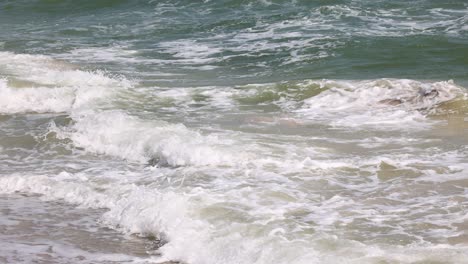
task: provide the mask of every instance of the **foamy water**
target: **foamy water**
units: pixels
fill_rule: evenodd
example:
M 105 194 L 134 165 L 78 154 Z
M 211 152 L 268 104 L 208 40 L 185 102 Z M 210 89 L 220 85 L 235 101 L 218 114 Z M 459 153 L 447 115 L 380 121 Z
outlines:
M 346 261 L 354 263 L 436 261 L 462 262 L 466 258 L 464 228 L 466 199 L 463 185 L 468 167 L 465 126 L 452 138 L 436 130 L 448 130 L 445 114 L 463 115 L 466 104 L 466 91 L 451 81 L 439 82 L 388 79 L 367 81 L 309 81 L 287 84 L 252 85 L 241 87 L 170 88 L 153 94 L 123 79 L 117 79 L 100 72 L 71 71 L 48 57 L 31 57 L 51 64 L 26 77 L 26 86 L 14 86 L 13 80 L 23 80 L 22 72 L 29 66 L 33 73 L 37 64 L 20 60 L 24 64 L 2 80 L 4 100 L 2 107 L 3 145 L 14 140 L 22 143 L 2 146 L 2 171 L 7 173 L 0 178 L 1 194 L 15 193 L 38 194 L 46 201 L 60 201 L 84 208 L 105 209 L 105 213 L 97 217 L 99 225 L 113 228 L 126 234 L 156 237 L 166 243 L 152 256 L 143 261 L 177 260 L 189 263 L 334 263 Z M 130 101 L 140 97 L 155 104 L 141 113 Z M 23 135 L 16 133 L 22 122 L 39 122 L 39 126 Z M 158 117 L 158 111 L 181 114 L 179 123 Z M 88 261 L 104 261 L 108 257 L 79 254 Z M 263 114 L 248 105 L 255 104 L 274 109 Z M 211 122 L 192 121 L 212 111 Z M 438 90 L 438 96 L 431 98 L 420 95 L 425 91 Z M 18 61 L 27 55 L 2 54 Z M 458 104 L 462 106 L 443 109 L 442 104 Z M 389 104 L 385 99 L 401 100 L 396 104 Z M 36 254 L 28 249 L 20 256 Z M 68 79 L 54 77 L 69 75 Z
M 68 16 L 71 22 L 65 26 L 63 15 L 49 16 L 48 12 L 67 13 L 66 4 L 11 4 L 7 12 L 28 12 L 41 23 L 33 25 L 9 14 L 11 26 L 1 30 L 7 37 L 0 44 L 0 263 L 165 263 L 204 264 L 257 263 L 465 263 L 468 258 L 467 214 L 468 198 L 468 98 L 462 58 L 466 51 L 466 3 L 441 6 L 424 2 L 427 8 L 357 1 L 323 4 L 258 1 L 193 4 L 149 1 L 144 3 L 119 2 L 114 5 L 86 1 Z M 22 42 L 19 38 L 35 27 L 49 38 Z

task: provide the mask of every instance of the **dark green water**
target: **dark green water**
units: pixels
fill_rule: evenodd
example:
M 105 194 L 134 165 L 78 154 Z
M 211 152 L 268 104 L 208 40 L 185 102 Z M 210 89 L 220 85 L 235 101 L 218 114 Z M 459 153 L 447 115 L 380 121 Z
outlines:
M 468 44 L 467 1 L 287 1 L 48 1 L 28 1 L 1 1 L 0 6 L 1 39 L 4 50 L 19 53 L 46 54 L 71 60 L 92 67 L 121 73 L 144 80 L 152 84 L 186 86 L 257 83 L 309 79 L 351 79 L 406 78 L 428 80 L 443 80 L 452 79 L 463 84 L 467 83 Z M 158 73 L 180 74 L 176 80 L 160 80 Z

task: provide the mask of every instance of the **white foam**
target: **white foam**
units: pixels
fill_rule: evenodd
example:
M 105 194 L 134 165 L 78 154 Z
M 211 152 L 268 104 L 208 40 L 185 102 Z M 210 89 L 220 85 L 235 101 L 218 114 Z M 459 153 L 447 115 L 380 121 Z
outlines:
M 0 112 L 5 113 L 36 112 L 68 112 L 73 109 L 84 108 L 88 108 L 98 100 L 108 97 L 121 88 L 127 88 L 131 86 L 131 82 L 121 77 L 113 78 L 109 77 L 104 73 L 100 71 L 90 72 L 73 69 L 73 66 L 46 56 L 38 55 L 15 54 L 7 52 L 0 52 L 0 63 L 3 67 L 2 72 L 5 76 L 0 81 Z M 14 87 L 13 83 L 26 81 L 27 87 Z
M 201 220 L 197 220 L 192 210 L 197 209 L 190 200 L 190 196 L 196 195 L 197 190 L 188 196 L 169 191 L 162 192 L 134 186 L 130 187 L 114 185 L 106 188 L 104 193 L 95 191 L 89 183 L 76 184 L 71 182 L 57 181 L 52 177 L 38 176 L 13 176 L 0 178 L 0 192 L 7 193 L 18 191 L 42 194 L 48 199 L 63 199 L 71 203 L 83 205 L 90 207 L 102 207 L 111 209 L 102 219 L 103 223 L 118 228 L 127 232 L 143 234 L 162 234 L 171 242 L 159 250 L 164 254 L 162 260 L 182 260 L 188 263 L 218 263 L 222 261 L 226 263 L 237 263 L 242 259 L 244 264 L 250 262 L 258 255 L 263 259 L 260 263 L 267 263 L 275 257 L 280 257 L 285 253 L 292 255 L 299 250 L 290 251 L 284 250 L 274 256 L 258 252 L 257 247 L 249 247 L 255 245 L 260 247 L 261 243 L 245 241 L 241 235 L 235 232 L 220 237 L 213 234 L 209 224 Z M 305 255 L 310 254 L 301 249 Z M 289 249 L 294 249 L 293 244 Z
M 319 94 L 304 101 L 303 107 L 295 112 L 309 119 L 328 122 L 334 126 L 357 127 L 370 127 L 382 129 L 423 128 L 432 122 L 425 117 L 430 113 L 440 104 L 463 96 L 464 92 L 461 88 L 455 85 L 452 81 L 432 83 L 401 79 L 383 79 L 372 81 L 344 81 L 332 82 L 328 81 L 327 85 L 331 88 Z M 421 95 L 426 91 L 437 91 L 438 95 L 433 97 Z
M 433 244 L 420 237 L 436 239 L 457 235 L 459 231 L 451 227 L 466 215 L 460 204 L 447 195 L 416 188 L 431 181 L 444 183 L 449 179 L 466 179 L 466 152 L 443 153 L 441 149 L 425 149 L 423 153 L 403 148 L 379 157 L 342 153 L 331 144 L 321 149 L 314 146 L 318 139 L 307 136 L 297 138 L 284 136 L 280 133 L 265 135 L 226 131 L 206 135 L 181 125 L 160 121 L 152 112 L 139 115 L 133 109 L 119 110 L 110 102 L 105 109 L 96 100 L 100 98 L 108 101 L 114 87 L 126 87 L 118 79 L 79 71 L 76 80 L 62 80 L 58 73 L 44 77 L 33 75 L 30 80 L 39 86 L 25 88 L 34 91 L 34 101 L 8 84 L 8 76 L 0 84 L 15 104 L 23 103 L 28 107 L 10 106 L 9 111 L 67 111 L 73 120 L 68 126 L 51 124 L 50 129 L 60 139 L 70 139 L 72 143 L 88 152 L 107 155 L 130 161 L 129 167 L 114 167 L 115 158 L 94 160 L 91 168 L 64 165 L 60 168 L 80 173 L 64 172 L 57 175 L 21 173 L 0 177 L 0 193 L 24 192 L 42 194 L 43 199 L 60 200 L 86 207 L 110 209 L 101 218 L 101 223 L 128 233 L 161 236 L 169 242 L 160 249 L 162 256 L 158 261 L 177 260 L 192 264 L 207 263 L 351 263 L 452 261 L 461 263 L 467 257 L 464 245 L 449 245 L 439 241 Z M 426 82 L 384 79 L 368 81 L 306 81 L 293 91 L 278 91 L 273 85 L 253 85 L 235 89 L 231 87 L 199 87 L 194 90 L 173 88 L 154 91 L 152 96 L 174 99 L 177 105 L 189 108 L 196 95 L 201 95 L 208 109 L 236 107 L 234 98 L 258 96 L 258 92 L 268 88 L 279 95 L 270 100 L 290 114 L 315 122 L 350 128 L 357 122 L 372 127 L 428 124 L 426 115 L 439 104 L 453 99 L 462 94 L 462 90 L 451 82 Z M 129 104 L 128 98 L 147 95 L 148 91 L 131 89 L 115 100 Z M 375 242 L 373 238 L 384 239 L 388 236 L 411 241 L 398 246 Z M 304 101 L 302 96 L 293 96 L 310 86 L 323 92 Z M 410 132 L 402 138 L 397 135 L 389 140 L 400 145 L 411 144 Z M 433 98 L 420 97 L 419 89 L 438 90 L 438 96 Z M 370 143 L 361 138 L 333 142 L 337 144 Z M 47 98 L 58 109 L 38 108 Z M 370 139 L 371 146 L 385 147 L 380 138 Z M 396 99 L 403 101 L 398 105 L 387 105 L 381 100 Z M 421 231 L 419 223 L 441 226 Z M 93 75 L 97 81 L 86 82 L 79 78 Z M 70 91 L 55 97 L 47 91 Z M 159 164 L 155 167 L 141 166 L 138 162 Z M 408 174 L 390 174 L 391 170 L 401 170 Z M 10 69 L 12 74 L 23 74 L 22 70 Z M 369 230 L 374 230 L 363 239 L 358 238 Z M 444 210 L 434 210 L 434 204 L 443 206 Z M 335 140 L 331 134 L 323 136 L 329 141 Z M 69 72 L 57 65 L 59 73 Z M 388 204 L 377 199 L 389 199 Z M 430 185 L 440 191 L 445 189 Z M 58 98 L 64 99 L 61 106 Z
M 180 40 L 178 41 L 173 41 L 163 42 L 158 45 L 164 50 L 164 51 L 173 55 L 177 60 L 173 63 L 196 64 L 204 64 L 213 63 L 218 61 L 221 59 L 218 57 L 214 57 L 214 55 L 219 54 L 223 49 L 219 48 L 205 42 L 190 40 Z
M 181 124 L 171 124 L 161 121 L 145 121 L 127 114 L 121 111 L 106 111 L 102 112 L 93 112 L 72 116 L 76 122 L 72 127 L 64 128 L 51 127 L 51 130 L 58 133 L 58 137 L 71 139 L 76 146 L 82 147 L 91 152 L 110 155 L 123 158 L 132 161 L 145 162 L 155 162 L 162 166 L 213 165 L 232 164 L 243 158 L 239 152 L 236 158 L 229 150 L 235 146 L 226 145 L 230 141 L 219 141 L 216 136 L 203 136 L 196 132 L 190 130 Z
M 126 46 L 120 46 L 116 45 L 110 47 L 78 48 L 72 50 L 70 53 L 71 54 L 61 55 L 67 58 L 72 58 L 82 60 L 87 60 L 95 62 L 111 62 L 136 63 L 141 63 L 145 61 L 135 57 L 138 52 L 130 49 Z
M 463 35 L 466 31 L 466 23 L 468 16 L 468 9 L 453 10 L 455 9 L 427 8 L 424 12 L 416 14 L 408 12 L 405 8 L 392 8 L 378 9 L 354 3 L 350 4 L 330 5 L 312 8 L 306 13 L 299 13 L 295 16 L 276 22 L 259 19 L 254 26 L 230 33 L 215 31 L 200 38 L 194 37 L 163 42 L 158 46 L 163 52 L 172 54 L 173 59 L 158 61 L 163 64 L 168 63 L 174 64 L 197 65 L 189 69 L 214 69 L 216 66 L 210 65 L 206 68 L 198 67 L 202 64 L 211 64 L 232 59 L 236 57 L 256 56 L 288 51 L 290 55 L 280 59 L 282 65 L 304 62 L 334 56 L 336 49 L 346 44 L 342 36 L 376 36 L 395 37 L 421 35 L 436 35 L 440 34 L 455 35 Z M 358 21 L 356 26 L 352 26 L 344 20 Z M 261 63 L 255 65 L 261 67 Z
M 426 35 L 439 34 L 443 32 L 451 34 L 462 34 L 464 29 L 461 26 L 467 15 L 468 9 L 463 9 L 459 10 L 434 8 L 435 9 L 427 9 L 427 13 L 413 14 L 409 14 L 406 10 L 401 8 L 385 9 L 366 9 L 362 7 L 354 5 L 333 5 L 329 6 L 317 8 L 312 11 L 313 16 L 311 20 L 323 26 L 324 24 L 333 25 L 333 29 L 350 34 L 358 36 L 404 36 L 422 34 Z M 354 28 L 339 22 L 343 17 L 353 18 L 361 21 L 365 24 Z
M 202 38 L 193 37 L 189 39 L 181 39 L 163 42 L 158 46 L 165 52 L 173 55 L 175 59 L 159 62 L 191 65 L 210 64 L 231 59 L 235 57 L 256 56 L 287 51 L 290 55 L 281 59 L 281 65 L 309 61 L 334 56 L 334 51 L 345 44 L 344 36 L 376 36 L 395 37 L 421 35 L 436 35 L 440 34 L 455 35 L 463 35 L 466 31 L 466 23 L 468 16 L 468 9 L 453 10 L 455 9 L 428 8 L 424 11 L 417 14 L 408 12 L 405 8 L 392 8 L 378 9 L 357 3 L 348 4 L 330 5 L 311 8 L 307 13 L 299 13 L 295 16 L 276 22 L 259 19 L 254 26 L 229 33 L 215 31 Z M 352 26 L 344 20 L 358 21 L 356 26 Z
M 380 260 L 410 263 L 417 261 L 451 261 L 458 263 L 466 257 L 466 247 L 462 245 L 451 246 L 443 244 L 417 243 L 402 247 L 387 245 L 369 245 L 326 234 L 319 231 L 312 232 L 300 231 L 308 225 L 291 227 L 283 222 L 289 212 L 310 208 L 308 216 L 300 221 L 312 221 L 318 224 L 316 228 L 332 228 L 336 223 L 351 224 L 352 219 L 345 223 L 340 215 L 343 210 L 348 212 L 348 218 L 357 213 L 359 216 L 378 220 L 380 216 L 388 220 L 392 219 L 389 214 L 399 214 L 407 212 L 387 210 L 388 214 L 375 210 L 354 208 L 360 203 L 357 199 L 336 195 L 323 201 L 300 203 L 304 197 L 280 204 L 270 204 L 262 202 L 262 198 L 269 201 L 273 194 L 282 194 L 285 190 L 263 186 L 252 193 L 250 189 L 230 190 L 220 194 L 201 187 L 182 190 L 162 190 L 126 183 L 126 179 L 106 185 L 85 181 L 56 180 L 53 176 L 25 176 L 15 175 L 0 178 L 0 193 L 9 193 L 17 191 L 42 194 L 45 199 L 63 199 L 68 202 L 88 207 L 108 208 L 111 210 L 102 217 L 102 223 L 126 232 L 162 236 L 170 242 L 159 250 L 163 256 L 156 261 L 177 260 L 195 264 L 204 263 L 295 263 L 299 264 L 312 263 L 375 263 Z M 226 195 L 234 199 L 228 202 Z M 226 217 L 232 220 L 226 225 Z M 429 202 L 440 202 L 425 198 Z
M 70 88 L 50 88 L 46 87 L 28 88 L 9 88 L 7 79 L 0 79 L 0 113 L 7 113 L 37 112 L 41 113 L 48 112 L 65 112 L 70 110 L 74 100 L 74 89 Z
M 215 108 L 217 114 L 221 114 L 225 111 L 241 111 L 239 105 L 256 103 L 263 105 L 274 105 L 280 107 L 283 111 L 282 118 L 292 120 L 300 126 L 312 122 L 326 123 L 335 127 L 387 129 L 393 130 L 408 129 L 416 130 L 425 129 L 437 122 L 428 116 L 446 114 L 447 110 L 439 106 L 447 102 L 451 102 L 455 100 L 466 100 L 466 91 L 451 81 L 443 81 L 437 82 L 402 79 L 378 79 L 376 80 L 351 81 L 317 80 L 306 80 L 301 82 L 287 83 L 252 84 L 236 87 L 208 86 L 207 87 L 140 89 L 139 93 L 145 94 L 144 98 L 150 95 L 153 101 L 171 102 L 170 107 L 162 105 L 166 110 L 178 113 L 187 112 L 195 112 L 213 116 Z M 262 117 L 253 116 L 252 120 L 262 121 Z M 432 91 L 438 95 L 422 95 Z M 309 93 L 318 94 L 304 99 Z M 282 85 L 290 86 L 286 91 Z M 201 96 L 201 100 L 196 102 L 197 96 Z M 194 110 L 193 104 L 198 105 Z
M 155 99 L 170 99 L 176 103 L 177 107 L 186 109 L 190 108 L 189 104 L 195 103 L 194 97 L 199 96 L 203 96 L 203 103 L 207 105 L 208 108 L 225 108 L 229 109 L 233 108 L 236 104 L 234 97 L 239 94 L 244 93 L 244 91 L 235 90 L 230 87 L 214 86 L 206 86 L 204 87 L 175 88 L 161 89 L 146 89 L 142 91 L 147 95 L 150 94 L 154 94 Z

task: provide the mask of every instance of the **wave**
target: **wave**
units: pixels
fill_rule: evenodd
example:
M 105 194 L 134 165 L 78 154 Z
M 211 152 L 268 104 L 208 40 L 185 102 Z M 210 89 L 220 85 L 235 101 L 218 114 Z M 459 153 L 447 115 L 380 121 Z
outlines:
M 167 261 L 177 260 L 189 263 L 239 263 L 239 260 L 243 263 L 270 263 L 277 258 L 292 258 L 283 254 L 290 250 L 288 254 L 295 252 L 303 255 L 300 262 L 296 259 L 293 263 L 311 263 L 306 260 L 316 260 L 316 253 L 303 247 L 294 249 L 297 245 L 293 242 L 281 241 L 275 243 L 283 244 L 283 249 L 273 254 L 265 254 L 268 249 L 267 245 L 272 246 L 275 242 L 262 241 L 261 236 L 258 241 L 246 241 L 241 235 L 234 231 L 226 236 L 212 236 L 213 231 L 207 223 L 194 219 L 193 213 L 197 208 L 188 196 L 171 191 L 161 191 L 135 186 L 122 186 L 114 184 L 106 187 L 104 192 L 97 192 L 91 183 L 74 183 L 65 181 L 59 178 L 69 178 L 73 176 L 62 174 L 57 180 L 49 176 L 34 176 L 30 177 L 18 176 L 4 177 L 0 178 L 0 192 L 7 193 L 20 191 L 41 194 L 48 199 L 62 199 L 69 203 L 95 208 L 107 208 L 111 210 L 105 214 L 102 219 L 103 224 L 128 232 L 141 234 L 152 235 L 171 241 L 158 250 L 164 255 L 158 261 Z M 259 252 L 257 247 L 263 245 L 265 249 L 263 254 Z M 106 186 L 98 186 L 101 190 Z M 271 233 L 272 239 L 275 233 Z
M 468 97 L 466 89 L 457 85 L 452 81 L 420 81 L 404 79 L 379 79 L 375 80 L 315 80 L 295 81 L 267 84 L 254 84 L 232 87 L 211 87 L 171 88 L 157 92 L 147 91 L 147 94 L 154 94 L 153 100 L 163 102 L 171 101 L 175 103 L 170 107 L 179 112 L 191 107 L 194 101 L 198 102 L 198 111 L 241 111 L 247 107 L 268 107 L 281 112 L 281 117 L 297 124 L 318 123 L 339 127 L 398 129 L 426 128 L 438 118 L 448 114 L 462 115 L 468 111 Z M 258 115 L 252 116 L 251 120 L 268 120 L 268 116 L 263 117 Z
M 51 122 L 46 139 L 54 138 L 90 153 L 105 155 L 128 161 L 128 167 L 112 166 L 107 158 L 94 163 L 92 169 L 71 164 L 76 173 L 62 172 L 58 174 L 14 173 L 0 178 L 0 193 L 23 192 L 41 194 L 44 199 L 59 200 L 87 207 L 109 209 L 100 219 L 103 224 L 127 233 L 156 237 L 167 242 L 159 249 L 157 261 L 177 260 L 192 264 L 205 263 L 375 263 L 379 261 L 406 263 L 433 261 L 457 261 L 467 257 L 461 245 L 419 243 L 420 231 L 409 218 L 394 221 L 391 230 L 381 219 L 392 219 L 387 212 L 400 212 L 402 203 L 416 214 L 425 212 L 424 223 L 446 227 L 463 217 L 463 211 L 438 192 L 431 193 L 425 204 L 418 201 L 420 195 L 406 189 L 407 183 L 466 179 L 466 148 L 449 153 L 436 147 L 422 152 L 411 148 L 424 141 L 406 137 L 347 139 L 369 149 L 390 144 L 402 149 L 403 153 L 364 157 L 358 154 L 317 147 L 315 143 L 327 141 L 345 145 L 329 134 L 319 138 L 281 135 L 251 134 L 233 131 L 203 133 L 180 124 L 161 121 L 157 112 L 138 113 L 143 105 L 152 107 L 158 99 L 174 99 L 172 114 L 184 109 L 209 112 L 219 109 L 250 115 L 260 113 L 249 110 L 248 106 L 275 105 L 274 115 L 279 113 L 297 121 L 297 125 L 324 124 L 346 128 L 385 128 L 403 129 L 410 124 L 419 127 L 431 124 L 431 117 L 462 110 L 466 102 L 466 90 L 450 81 L 443 82 L 388 79 L 354 81 L 314 80 L 268 84 L 255 84 L 232 87 L 158 88 L 135 87 L 124 78 L 113 78 L 103 73 L 82 71 L 43 56 L 7 54 L 18 66 L 5 69 L 0 88 L 7 96 L 8 102 L 0 100 L 3 113 L 66 112 L 72 121 L 61 123 Z M 354 230 L 363 231 L 370 228 L 386 233 L 376 237 L 385 239 L 390 231 L 408 240 L 406 248 L 353 239 Z M 376 192 L 407 195 L 404 201 L 384 205 L 365 195 Z M 451 213 L 448 225 L 446 211 L 427 211 L 431 204 L 450 204 Z M 444 230 L 447 236 L 456 236 L 457 230 Z M 321 190 L 338 190 L 343 193 L 331 195 Z M 405 173 L 404 184 L 399 183 L 401 173 Z
M 466 113 L 468 99 L 466 91 L 452 82 L 426 82 L 402 79 L 387 79 L 356 81 L 310 80 L 272 84 L 256 84 L 232 87 L 212 87 L 135 89 L 133 83 L 122 77 L 110 77 L 101 71 L 91 72 L 74 69 L 72 65 L 43 56 L 2 53 L 0 61 L 7 62 L 2 70 L 4 77 L 0 81 L 0 112 L 6 114 L 36 112 L 68 113 L 73 122 L 59 127 L 53 121 L 49 130 L 60 139 L 70 139 L 75 146 L 93 153 L 109 155 L 130 161 L 144 163 L 161 167 L 196 166 L 230 166 L 248 163 L 252 159 L 260 163 L 260 156 L 254 157 L 240 142 L 227 140 L 231 135 L 203 135 L 182 125 L 159 121 L 158 117 L 138 117 L 140 109 L 131 109 L 154 104 L 158 108 L 158 100 L 174 99 L 171 112 L 184 111 L 191 108 L 194 101 L 199 101 L 197 111 L 204 112 L 240 110 L 244 106 L 274 105 L 281 110 L 282 120 L 269 119 L 260 115 L 254 116 L 246 111 L 246 123 L 273 124 L 289 126 L 299 126 L 316 123 L 334 127 L 361 129 L 423 129 L 436 122 L 433 117 L 455 112 Z M 255 152 L 263 151 L 256 147 Z
M 389 260 L 401 263 L 425 262 L 430 260 L 460 263 L 466 258 L 466 246 L 445 244 L 415 243 L 401 247 L 376 243 L 371 245 L 322 232 L 322 228 L 333 227 L 333 222 L 351 226 L 352 220 L 341 222 L 339 211 L 356 220 L 366 218 L 375 220 L 372 226 L 379 226 L 379 219 L 385 217 L 392 218 L 384 212 L 391 210 L 400 213 L 401 207 L 392 207 L 390 203 L 377 210 L 372 206 L 373 198 L 361 197 L 365 200 L 361 205 L 360 197 L 334 195 L 330 197 L 312 201 L 307 200 L 299 194 L 275 185 L 254 185 L 245 188 L 220 191 L 201 187 L 158 189 L 151 185 L 134 184 L 145 175 L 132 175 L 128 178 L 122 178 L 120 174 L 114 175 L 112 169 L 104 175 L 89 175 L 85 172 L 74 174 L 63 172 L 57 175 L 22 175 L 16 174 L 0 178 L 0 193 L 22 192 L 40 194 L 47 200 L 63 200 L 69 203 L 92 208 L 105 208 L 110 210 L 101 217 L 101 223 L 127 233 L 154 237 L 167 242 L 156 252 L 163 255 L 154 261 L 171 261 L 176 260 L 194 264 L 205 263 L 304 263 L 376 263 Z M 423 220 L 446 226 L 447 213 L 437 211 L 431 217 Z M 458 208 L 449 219 L 454 223 L 464 220 L 464 212 Z M 432 194 L 422 206 L 428 206 L 445 198 Z M 380 165 L 381 171 L 397 164 L 386 158 Z M 400 231 L 409 227 L 412 223 L 400 223 L 404 226 L 395 227 Z M 294 224 L 290 226 L 282 220 L 286 218 L 295 219 Z M 459 172 L 461 179 L 467 178 L 463 172 Z M 402 158 L 403 163 L 408 163 L 408 159 Z M 449 205 L 453 210 L 456 205 Z M 256 176 L 255 181 L 262 179 Z M 289 186 L 290 182 L 282 182 Z M 405 203 L 410 199 L 406 196 Z
M 442 82 L 424 82 L 401 79 L 383 79 L 373 81 L 335 82 L 334 87 L 323 92 L 318 95 L 305 100 L 303 105 L 295 111 L 307 119 L 330 122 L 334 126 L 357 127 L 371 126 L 386 129 L 392 128 L 399 129 L 412 126 L 423 127 L 432 121 L 428 117 L 438 114 L 444 114 L 463 109 L 450 109 L 441 105 L 448 106 L 450 102 L 459 101 L 467 102 L 467 91 L 456 85 L 452 81 Z
M 55 60 L 47 56 L 39 55 L 16 54 L 8 52 L 0 52 L 0 72 L 3 76 L 0 80 L 0 91 L 3 95 L 0 99 L 0 112 L 6 114 L 33 112 L 43 113 L 48 112 L 58 113 L 61 112 L 69 112 L 73 109 L 86 108 L 91 107 L 91 104 L 95 104 L 102 99 L 108 99 L 120 89 L 131 87 L 131 82 L 122 77 L 110 77 L 105 72 L 99 71 L 84 71 L 74 68 L 74 66 L 61 61 Z
M 0 91 L 3 95 L 0 99 L 0 112 L 4 114 L 25 113 L 67 113 L 74 121 L 64 126 L 57 126 L 52 120 L 50 130 L 59 139 L 70 139 L 76 147 L 83 148 L 90 152 L 109 155 L 135 162 L 149 163 L 151 165 L 175 167 L 189 165 L 218 165 L 235 163 L 242 158 L 233 154 L 232 149 L 236 148 L 227 141 L 220 140 L 214 135 L 204 136 L 187 128 L 181 124 L 171 124 L 163 121 L 151 120 L 145 120 L 129 114 L 118 108 L 124 104 L 129 106 L 133 104 L 138 106 L 139 102 L 131 102 L 139 93 L 130 89 L 133 83 L 122 77 L 111 77 L 100 71 L 90 72 L 74 69 L 73 66 L 46 56 L 37 55 L 15 54 L 3 52 L 0 61 L 6 65 L 2 72 L 6 77 L 0 80 Z
M 56 133 L 59 139 L 71 139 L 75 146 L 84 148 L 88 151 L 100 154 L 104 154 L 122 158 L 131 161 L 135 161 L 152 165 L 173 167 L 189 165 L 201 166 L 210 165 L 225 165 L 234 164 L 242 158 L 241 151 L 234 155 L 232 150 L 237 147 L 225 144 L 230 142 L 220 140 L 215 136 L 204 136 L 187 128 L 181 124 L 172 124 L 162 121 L 143 120 L 137 117 L 131 116 L 122 111 L 116 111 L 90 112 L 85 115 L 72 116 L 74 122 L 73 126 L 60 128 L 52 124 L 50 131 Z
M 8 81 L 5 79 L 0 79 L 0 112 L 4 114 L 8 114 L 30 112 L 44 113 L 45 112 L 53 112 L 57 113 L 62 112 L 66 112 L 70 110 L 74 100 L 74 91 L 70 88 L 59 88 L 59 89 L 43 87 L 31 88 L 12 88 L 8 85 Z

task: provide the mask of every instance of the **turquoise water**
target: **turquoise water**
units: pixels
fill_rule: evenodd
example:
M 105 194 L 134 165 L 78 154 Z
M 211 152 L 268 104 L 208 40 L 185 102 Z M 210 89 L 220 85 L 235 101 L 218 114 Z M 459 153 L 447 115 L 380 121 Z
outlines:
M 116 0 L 6 0 L 0 1 L 0 190 L 4 215 L 0 219 L 0 261 L 12 263 L 37 261 L 63 263 L 163 263 L 168 260 L 183 263 L 466 263 L 468 238 L 468 33 L 468 2 L 460 0 L 448 1 L 319 0 L 315 1 L 221 0 L 190 1 Z

